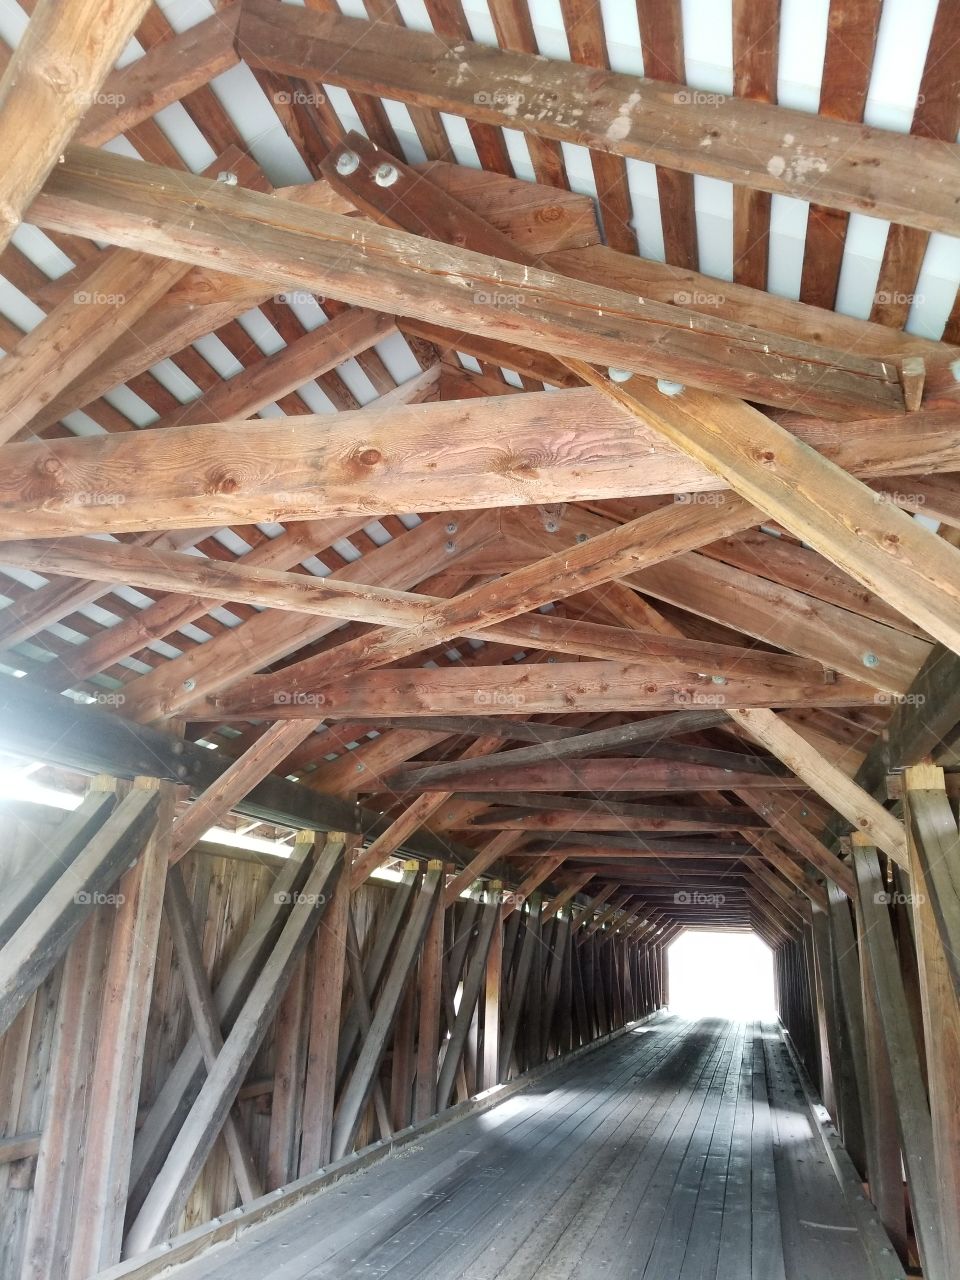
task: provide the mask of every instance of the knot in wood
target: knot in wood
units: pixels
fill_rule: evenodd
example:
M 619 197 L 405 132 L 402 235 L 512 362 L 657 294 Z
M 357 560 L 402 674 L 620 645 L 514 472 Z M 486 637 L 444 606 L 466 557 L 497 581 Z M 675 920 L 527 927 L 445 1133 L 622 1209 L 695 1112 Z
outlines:
M 208 475 L 208 490 L 212 493 L 230 494 L 236 492 L 239 487 L 239 479 L 227 469 L 215 468 Z

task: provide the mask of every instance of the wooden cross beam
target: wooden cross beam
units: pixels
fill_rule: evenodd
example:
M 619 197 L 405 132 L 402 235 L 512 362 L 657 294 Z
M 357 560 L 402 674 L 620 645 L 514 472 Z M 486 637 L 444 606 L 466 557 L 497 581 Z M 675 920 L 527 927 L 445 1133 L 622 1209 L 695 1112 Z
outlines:
M 149 7 L 149 0 L 109 0 L 103 5 L 94 0 L 43 0 L 35 7 L 25 33 L 0 82 L 0 151 L 6 159 L 0 190 L 0 249 L 4 248 L 16 230 L 27 207 L 80 124 L 117 59 Z
M 452 43 L 435 34 L 298 9 L 288 12 L 264 0 L 244 0 L 239 31 L 239 47 L 250 64 L 310 80 L 432 107 L 481 122 L 658 164 L 672 170 L 705 174 L 774 193 L 792 195 L 930 230 L 957 232 L 957 213 L 950 195 L 955 165 L 952 146 L 724 95 L 709 95 L 703 103 L 682 86 L 608 72 L 599 77 L 590 68 L 466 42 Z

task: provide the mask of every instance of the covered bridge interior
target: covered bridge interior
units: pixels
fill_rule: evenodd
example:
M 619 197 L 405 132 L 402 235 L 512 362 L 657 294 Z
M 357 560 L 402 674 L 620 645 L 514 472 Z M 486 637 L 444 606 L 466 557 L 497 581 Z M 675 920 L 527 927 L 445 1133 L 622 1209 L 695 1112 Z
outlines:
M 1 0 L 0 37 L 0 1275 L 16 1280 L 158 1277 L 545 1280 L 577 1275 L 668 1280 L 950 1280 L 960 1274 L 960 304 L 960 4 L 940 0 Z M 717 934 L 759 939 L 771 955 L 776 1009 L 695 1018 L 670 1007 L 670 947 Z M 704 950 L 703 977 L 721 972 L 721 951 Z

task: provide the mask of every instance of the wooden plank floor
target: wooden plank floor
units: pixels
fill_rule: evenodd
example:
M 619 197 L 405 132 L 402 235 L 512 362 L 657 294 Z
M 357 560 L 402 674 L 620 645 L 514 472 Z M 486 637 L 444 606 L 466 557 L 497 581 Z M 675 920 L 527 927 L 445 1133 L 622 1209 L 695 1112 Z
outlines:
M 871 1280 L 874 1274 L 802 1103 L 796 1075 L 776 1028 L 717 1020 L 687 1022 L 668 1015 L 572 1063 L 491 1111 L 459 1122 L 347 1179 L 175 1272 L 178 1280 L 291 1280 L 387 1277 L 391 1280 L 547 1280 L 586 1275 L 614 1280 L 824 1280 L 842 1273 L 846 1280 Z

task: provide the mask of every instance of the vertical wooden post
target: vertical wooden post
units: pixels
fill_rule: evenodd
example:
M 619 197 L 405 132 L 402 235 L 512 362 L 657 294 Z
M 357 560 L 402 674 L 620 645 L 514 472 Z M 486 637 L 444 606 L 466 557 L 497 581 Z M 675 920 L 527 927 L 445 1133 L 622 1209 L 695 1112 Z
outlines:
M 949 1275 L 943 1254 L 931 1113 L 923 1082 L 891 925 L 886 894 L 876 850 L 855 832 L 852 839 L 857 885 L 858 903 L 863 926 L 861 937 L 870 960 L 870 973 L 875 984 L 876 1006 L 883 1030 L 896 1100 L 896 1116 L 923 1269 L 928 1280 L 939 1280 Z
M 501 1039 L 499 1073 L 501 1081 L 509 1078 L 514 1061 L 514 1050 L 518 1043 L 517 1035 L 521 1016 L 527 1002 L 527 993 L 537 954 L 540 948 L 539 937 L 533 922 L 539 918 L 540 898 L 535 893 L 517 915 L 521 919 L 519 953 L 514 970 L 513 981 L 503 1026 Z
M 335 1120 L 332 1149 L 335 1158 L 340 1158 L 351 1149 L 366 1105 L 373 1089 L 378 1069 L 390 1035 L 404 988 L 418 956 L 441 886 L 441 872 L 434 870 L 426 875 L 405 928 L 396 948 L 390 967 L 377 1000 L 371 1023 L 350 1079 L 344 1091 Z
M 817 994 L 822 1029 L 821 1046 L 825 1050 L 829 1065 L 825 1068 L 825 1073 L 831 1084 L 830 1098 L 824 1097 L 824 1104 L 836 1122 L 838 1128 L 842 1133 L 845 1119 L 843 1106 L 842 1073 L 842 1060 L 833 971 L 833 964 L 828 915 L 815 905 L 812 912 L 812 941 L 817 980 Z
M 435 1114 L 437 1107 L 437 1077 L 439 1062 L 440 1027 L 442 1010 L 442 980 L 446 915 L 442 873 L 444 864 L 432 861 L 427 868 L 442 874 L 440 896 L 425 937 L 420 964 L 420 1000 L 415 1093 L 414 1098 L 414 1122 L 420 1122 Z
M 416 969 L 407 980 L 401 999 L 393 1033 L 390 1074 L 390 1114 L 391 1126 L 395 1132 L 405 1128 L 410 1124 L 412 1115 L 415 1039 L 417 1009 Z
M 299 962 L 281 999 L 275 1023 L 274 1044 L 274 1077 L 268 1146 L 266 1189 L 281 1187 L 294 1179 L 299 1162 L 303 1088 L 307 1048 L 307 956 Z
M 69 948 L 59 995 L 49 1077 L 46 1114 L 34 1179 L 34 1189 L 25 1241 L 21 1280 L 48 1280 L 54 1276 L 66 1276 L 68 1268 L 73 1205 L 84 1138 L 84 1100 L 91 1083 L 96 1051 L 96 1034 L 102 996 L 102 974 L 107 960 L 111 923 L 107 908 L 99 908 L 89 917 Z
M 83 1165 L 77 1198 L 77 1221 L 70 1257 L 69 1280 L 82 1280 L 120 1260 L 142 1068 L 174 814 L 175 786 L 150 778 L 136 778 L 132 788 L 161 792 L 156 827 L 137 863 L 119 880 L 116 911 L 107 968 L 103 978 L 104 997 L 93 1083 L 88 1102 L 89 1123 L 84 1145 Z
M 877 999 L 876 979 L 872 969 L 869 949 L 865 944 L 865 923 L 856 898 L 857 932 L 860 939 L 860 973 L 864 1030 L 865 1084 L 868 1106 L 865 1136 L 870 1194 L 884 1226 L 901 1257 L 905 1256 L 907 1245 L 905 1202 L 898 1127 L 890 1121 L 896 1114 L 897 1103 Z
M 501 988 L 503 969 L 503 935 L 504 929 L 502 917 L 498 916 L 487 955 L 484 979 L 483 1047 L 480 1089 L 488 1089 L 499 1083 L 500 1075 L 499 1061 L 500 1057 Z M 499 882 L 493 882 L 490 887 L 495 901 L 499 902 L 502 887 Z
M 960 905 L 960 841 L 946 793 L 943 770 L 930 765 L 917 765 L 905 770 L 905 794 L 912 887 L 914 930 L 919 967 L 930 1105 L 944 1256 L 960 1267 L 960 1007 L 957 982 L 960 960 L 945 944 L 958 939 L 950 926 L 957 922 Z
M 850 1097 L 844 1112 L 843 1141 L 862 1177 L 867 1173 L 866 1134 L 870 1121 L 870 1108 L 866 1076 L 864 1025 L 859 962 L 849 900 L 833 881 L 828 881 L 828 910 L 831 946 L 837 995 L 838 1015 L 843 1034 L 844 1052 L 841 1067 L 844 1078 L 844 1090 Z
M 303 1111 L 303 1132 L 298 1173 L 302 1176 L 324 1166 L 330 1160 L 341 1011 L 345 976 L 348 914 L 350 907 L 351 884 L 349 874 L 340 877 L 315 939 L 313 987 L 309 1020 L 309 1039 L 305 1072 Z M 345 862 L 349 864 L 354 842 L 349 837 L 345 850 Z

